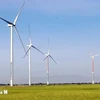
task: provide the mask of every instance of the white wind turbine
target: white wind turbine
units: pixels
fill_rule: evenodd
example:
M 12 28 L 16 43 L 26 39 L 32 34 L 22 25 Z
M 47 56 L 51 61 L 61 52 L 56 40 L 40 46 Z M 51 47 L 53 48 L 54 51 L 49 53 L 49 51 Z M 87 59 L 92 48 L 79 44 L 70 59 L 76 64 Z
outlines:
M 94 84 L 94 59 L 96 56 L 100 56 L 100 54 L 96 54 L 98 55 L 91 55 L 92 63 L 92 84 Z
M 13 47 L 13 27 L 15 31 L 18 36 L 23 47 L 26 53 L 26 50 L 25 49 L 22 41 L 19 33 L 18 32 L 17 28 L 16 27 L 16 23 L 18 19 L 20 14 L 21 14 L 22 9 L 25 3 L 26 2 L 24 2 L 20 10 L 15 18 L 14 22 L 13 23 L 9 21 L 8 21 L 5 19 L 0 17 L 1 20 L 5 21 L 8 25 L 9 28 L 10 26 L 11 32 L 10 40 L 11 38 L 10 43 L 10 69 L 11 67 L 10 72 L 10 86 L 13 86 L 13 82 L 14 78 L 13 73 L 14 75 L 14 60 Z
M 57 64 L 56 62 L 50 54 L 49 47 L 49 38 L 48 41 L 48 53 L 45 54 L 45 56 L 46 56 L 44 60 L 47 60 L 46 64 L 47 70 L 47 85 L 49 85 L 49 57 Z
M 35 49 L 44 55 L 44 53 L 38 49 L 34 46 L 33 46 L 30 34 L 30 29 L 29 32 L 29 44 L 27 45 L 28 47 L 28 49 L 25 55 L 23 56 L 25 57 L 29 51 L 29 86 L 31 86 L 31 48 L 34 48 Z

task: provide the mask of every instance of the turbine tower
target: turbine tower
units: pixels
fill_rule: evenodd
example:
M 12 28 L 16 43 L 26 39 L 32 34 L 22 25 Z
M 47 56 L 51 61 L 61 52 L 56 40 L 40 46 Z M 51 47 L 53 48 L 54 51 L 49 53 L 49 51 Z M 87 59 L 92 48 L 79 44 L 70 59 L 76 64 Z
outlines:
M 28 52 L 29 54 L 29 86 L 31 86 L 31 48 L 34 48 L 35 49 L 44 55 L 44 53 L 38 49 L 34 46 L 33 46 L 30 34 L 30 28 L 29 31 L 29 44 L 27 45 L 28 47 L 28 49 L 25 55 L 24 54 L 24 58 L 27 54 Z
M 100 55 L 100 54 L 96 54 L 98 55 L 91 55 L 92 63 L 92 84 L 94 84 L 94 59 L 95 57 Z
M 49 85 L 49 58 L 50 58 L 57 64 L 56 62 L 50 54 L 49 47 L 49 38 L 48 40 L 48 53 L 45 54 L 45 56 L 46 56 L 44 60 L 46 60 L 46 64 L 47 72 L 47 85 Z
M 1 20 L 5 21 L 8 25 L 9 28 L 10 26 L 11 32 L 10 40 L 11 38 L 10 43 L 10 86 L 13 86 L 14 77 L 13 73 L 14 75 L 14 60 L 13 47 L 13 27 L 15 31 L 18 36 L 23 47 L 25 52 L 26 52 L 25 48 L 22 41 L 19 33 L 18 32 L 18 31 L 16 27 L 16 23 L 19 17 L 19 15 L 20 15 L 22 10 L 25 3 L 26 2 L 24 2 L 20 10 L 15 18 L 14 22 L 13 23 L 9 21 L 8 21 L 5 19 L 0 17 Z

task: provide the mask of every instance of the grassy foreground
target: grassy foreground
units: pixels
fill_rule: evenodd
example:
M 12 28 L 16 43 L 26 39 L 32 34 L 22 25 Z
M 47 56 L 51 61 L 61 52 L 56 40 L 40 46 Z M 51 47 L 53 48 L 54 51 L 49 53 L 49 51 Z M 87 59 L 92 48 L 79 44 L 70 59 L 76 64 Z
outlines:
M 36 85 L 32 86 L 18 86 L 10 87 L 6 86 L 8 87 L 2 86 L 0 87 L 0 91 L 2 90 L 6 90 L 4 89 L 8 90 L 8 94 L 4 95 L 5 94 L 0 94 L 0 100 L 100 100 L 100 85 L 52 85 L 48 86 L 44 85 Z

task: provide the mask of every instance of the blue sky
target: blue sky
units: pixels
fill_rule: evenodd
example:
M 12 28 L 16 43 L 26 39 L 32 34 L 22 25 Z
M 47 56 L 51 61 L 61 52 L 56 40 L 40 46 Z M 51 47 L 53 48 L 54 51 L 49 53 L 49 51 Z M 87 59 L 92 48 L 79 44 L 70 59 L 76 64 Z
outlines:
M 100 1 L 98 0 L 44 0 L 26 0 L 26 2 L 22 12 L 19 18 L 17 23 L 17 27 L 22 38 L 23 42 L 27 50 L 28 38 L 28 24 L 30 24 L 32 41 L 33 45 L 40 49 L 42 51 L 46 53 L 48 48 L 48 42 L 47 44 L 48 37 L 50 40 L 50 50 L 51 54 L 57 62 L 57 66 L 53 61 L 50 60 L 50 75 L 74 75 L 87 76 L 85 77 L 91 76 L 91 64 L 90 53 L 91 53 L 95 54 L 100 53 L 100 46 L 99 48 L 100 42 L 100 27 L 100 10 L 99 12 L 100 6 Z M 10 76 L 10 68 L 9 64 L 10 58 L 10 30 L 7 26 L 7 24 L 2 21 L 0 21 L 0 41 L 1 39 L 0 45 L 1 49 L 0 50 L 0 60 L 1 66 L 0 64 L 1 69 L 0 76 L 1 82 L 9 82 Z M 15 62 L 15 82 L 20 82 L 20 80 L 28 79 L 28 57 L 23 58 L 24 52 L 19 40 L 16 34 L 14 32 L 14 50 L 15 58 L 14 56 Z M 0 4 L 0 16 L 10 21 L 13 21 L 23 2 L 23 0 L 3 0 Z M 32 50 L 32 77 L 36 76 L 40 77 L 42 76 L 46 76 L 46 62 L 42 61 L 44 57 L 44 56 L 39 53 L 35 50 Z M 95 74 L 96 76 L 100 76 L 99 70 L 100 70 L 99 64 L 100 57 L 95 58 Z

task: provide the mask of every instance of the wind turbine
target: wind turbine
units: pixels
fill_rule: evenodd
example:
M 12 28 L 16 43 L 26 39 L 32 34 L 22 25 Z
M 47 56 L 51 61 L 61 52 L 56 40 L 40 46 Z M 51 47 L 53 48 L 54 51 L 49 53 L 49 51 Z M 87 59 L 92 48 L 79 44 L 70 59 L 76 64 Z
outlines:
M 47 72 L 47 85 L 49 85 L 49 58 L 50 58 L 57 64 L 56 62 L 50 54 L 49 47 L 49 38 L 48 41 L 48 53 L 45 54 L 46 57 L 43 59 L 48 61 L 46 62 Z
M 95 57 L 100 55 L 100 54 L 95 54 L 97 55 L 91 55 L 92 63 L 92 84 L 94 84 L 94 59 Z
M 14 76 L 13 77 L 14 71 L 13 73 L 14 69 L 14 61 L 13 57 L 14 59 L 13 48 L 13 27 L 15 31 L 18 36 L 23 47 L 26 53 L 26 51 L 22 41 L 19 33 L 18 32 L 17 28 L 16 27 L 16 23 L 18 19 L 20 14 L 21 14 L 22 9 L 25 3 L 26 2 L 24 2 L 20 10 L 15 18 L 14 22 L 13 23 L 9 21 L 8 21 L 5 19 L 0 17 L 0 19 L 7 23 L 8 24 L 8 28 L 9 26 L 11 30 L 10 43 L 10 69 L 11 67 L 10 72 L 10 86 L 13 86 L 13 82 Z
M 30 34 L 30 28 L 29 31 L 29 44 L 27 45 L 28 47 L 28 49 L 25 55 L 24 54 L 24 58 L 27 54 L 28 52 L 29 54 L 29 86 L 31 86 L 31 48 L 34 48 L 35 49 L 44 55 L 44 53 L 35 47 L 32 43 L 31 37 Z

